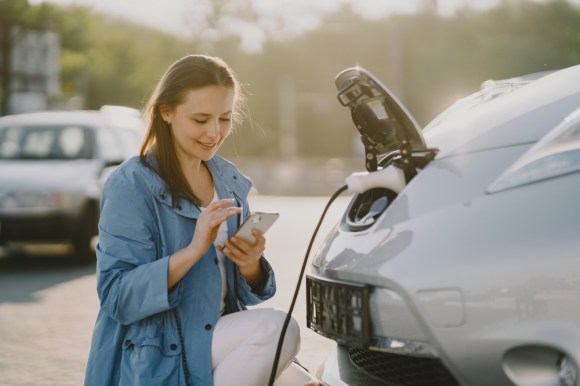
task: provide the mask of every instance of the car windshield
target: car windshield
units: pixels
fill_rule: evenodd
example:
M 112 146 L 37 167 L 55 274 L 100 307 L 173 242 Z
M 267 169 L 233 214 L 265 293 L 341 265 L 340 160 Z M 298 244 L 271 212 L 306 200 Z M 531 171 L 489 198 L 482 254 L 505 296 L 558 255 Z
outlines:
M 76 159 L 88 159 L 93 157 L 93 142 L 90 130 L 86 127 L 75 125 L 33 126 L 16 126 L 0 127 L 0 159 L 19 160 L 53 160 Z

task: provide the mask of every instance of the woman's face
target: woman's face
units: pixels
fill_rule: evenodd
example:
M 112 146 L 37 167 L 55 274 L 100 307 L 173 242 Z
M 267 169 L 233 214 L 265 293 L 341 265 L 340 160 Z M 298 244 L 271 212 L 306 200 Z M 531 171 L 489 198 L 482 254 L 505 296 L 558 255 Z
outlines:
M 225 139 L 230 134 L 232 127 L 232 113 L 234 101 L 234 88 L 223 86 L 207 86 L 202 88 L 190 90 L 184 96 L 183 103 L 177 106 L 172 110 L 162 110 L 162 116 L 165 121 L 171 123 L 171 127 L 178 157 L 184 159 L 197 159 L 205 161 L 211 159 Z

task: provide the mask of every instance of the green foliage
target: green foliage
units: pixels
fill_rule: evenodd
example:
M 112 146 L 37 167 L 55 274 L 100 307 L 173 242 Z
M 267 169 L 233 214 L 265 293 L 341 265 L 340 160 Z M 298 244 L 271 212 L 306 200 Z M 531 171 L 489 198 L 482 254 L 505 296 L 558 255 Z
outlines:
M 68 48 L 70 43 L 71 51 L 83 56 L 86 66 L 77 69 L 74 79 L 87 79 L 86 84 L 79 84 L 80 91 L 86 95 L 86 108 L 97 108 L 105 104 L 118 104 L 141 108 L 158 79 L 170 63 L 189 49 L 191 45 L 151 29 L 130 24 L 123 20 L 107 16 L 92 14 L 80 30 L 75 22 L 67 26 L 71 31 L 75 31 L 76 38 L 63 42 L 63 47 Z M 86 38 L 86 43 L 81 45 L 80 50 L 76 49 L 77 44 Z M 79 61 L 67 63 L 72 67 Z M 67 67 L 63 61 L 63 70 Z
M 139 26 L 118 18 L 96 13 L 85 7 L 76 6 L 62 7 L 44 3 L 38 6 L 30 6 L 26 0 L 0 0 L 0 19 L 31 28 L 51 29 L 58 31 L 61 42 L 61 79 L 64 104 L 70 98 L 82 97 L 84 108 L 98 108 L 105 104 L 118 104 L 141 108 L 148 95 L 152 90 L 157 80 L 172 61 L 190 51 L 195 45 L 191 42 L 185 42 L 153 29 Z
M 478 12 L 466 8 L 453 17 L 441 17 L 428 13 L 396 15 L 372 21 L 357 17 L 347 8 L 326 17 L 318 29 L 290 40 L 267 42 L 259 55 L 240 52 L 237 40 L 231 36 L 216 42 L 200 42 L 195 39 L 182 39 L 80 7 L 59 7 L 51 5 L 30 6 L 26 0 L 0 0 L 0 20 L 9 19 L 29 26 L 58 29 L 62 44 L 62 82 L 65 99 L 76 94 L 83 95 L 87 108 L 97 108 L 104 104 L 120 104 L 141 108 L 158 80 L 171 62 L 188 53 L 206 53 L 223 57 L 236 71 L 245 86 L 250 116 L 223 147 L 225 155 L 252 155 L 277 156 L 285 145 L 281 140 L 280 127 L 286 124 L 281 117 L 294 112 L 299 154 L 331 157 L 352 155 L 357 135 L 347 110 L 338 104 L 334 84 L 336 74 L 347 67 L 359 65 L 368 69 L 384 81 L 414 114 L 423 126 L 453 101 L 478 89 L 482 82 L 491 78 L 507 78 L 528 73 L 565 67 L 580 63 L 580 9 L 564 0 L 543 2 L 506 0 L 490 11 Z M 284 79 L 290 91 L 282 99 L 279 90 Z
M 360 65 L 377 75 L 407 106 L 421 125 L 425 125 L 441 111 L 457 99 L 476 91 L 486 79 L 500 79 L 580 64 L 580 9 L 562 0 L 543 3 L 507 1 L 486 12 L 475 12 L 467 8 L 454 17 L 444 18 L 431 14 L 395 15 L 382 20 L 370 21 L 354 16 L 346 10 L 328 17 L 320 28 L 297 39 L 267 46 L 261 55 L 235 59 L 243 80 L 250 81 L 254 94 L 249 100 L 254 119 L 263 126 L 265 133 L 242 130 L 252 139 L 238 138 L 238 152 L 263 155 L 276 154 L 283 145 L 279 137 L 279 110 L 278 81 L 283 76 L 290 76 L 295 80 L 296 115 L 300 155 L 331 157 L 352 155 L 357 133 L 347 109 L 340 106 L 335 98 L 334 77 L 340 71 L 351 66 Z
M 0 20 L 3 22 L 13 22 L 22 24 L 26 24 L 26 15 L 28 11 L 29 5 L 27 0 L 0 0 Z

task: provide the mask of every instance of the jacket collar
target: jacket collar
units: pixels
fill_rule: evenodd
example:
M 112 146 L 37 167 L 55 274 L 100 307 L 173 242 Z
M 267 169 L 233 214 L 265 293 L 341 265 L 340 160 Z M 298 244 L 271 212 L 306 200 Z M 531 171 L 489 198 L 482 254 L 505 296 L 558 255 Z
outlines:
M 239 206 L 243 206 L 247 192 L 242 192 L 242 187 L 233 182 L 239 179 L 237 171 L 231 176 L 233 181 L 227 181 L 228 179 L 224 172 L 224 168 L 230 164 L 226 161 L 217 155 L 204 162 L 211 174 L 217 194 L 220 199 L 229 198 L 235 198 L 234 205 Z M 170 207 L 175 213 L 185 217 L 197 219 L 201 212 L 200 208 L 196 205 L 186 200 L 181 200 L 174 208 L 172 196 L 167 189 L 164 181 L 154 172 L 157 177 L 151 187 L 153 193 L 158 201 Z M 147 156 L 147 160 L 154 168 L 158 168 L 158 162 L 154 154 L 150 153 Z M 235 217 L 231 217 L 228 221 L 228 228 L 235 230 L 237 226 L 237 221 Z

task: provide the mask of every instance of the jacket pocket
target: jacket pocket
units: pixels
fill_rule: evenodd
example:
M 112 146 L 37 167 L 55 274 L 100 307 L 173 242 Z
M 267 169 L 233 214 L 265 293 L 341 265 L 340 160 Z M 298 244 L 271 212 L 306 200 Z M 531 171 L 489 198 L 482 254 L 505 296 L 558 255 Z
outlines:
M 119 386 L 154 386 L 179 385 L 181 366 L 181 347 L 178 339 L 175 343 L 170 339 L 166 339 L 164 335 L 159 335 L 155 337 L 142 337 L 132 338 L 128 335 L 123 344 L 121 364 L 121 372 Z

